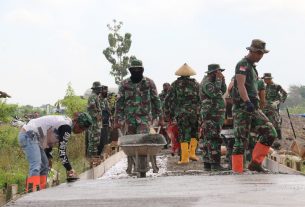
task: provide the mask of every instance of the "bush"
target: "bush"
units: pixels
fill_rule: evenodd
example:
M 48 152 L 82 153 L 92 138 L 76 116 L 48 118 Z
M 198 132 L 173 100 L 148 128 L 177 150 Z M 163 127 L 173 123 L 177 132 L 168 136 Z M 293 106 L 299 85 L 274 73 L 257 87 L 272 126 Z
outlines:
M 14 104 L 6 104 L 5 101 L 1 101 L 1 98 L 0 101 L 0 121 L 6 123 L 8 123 L 12 120 L 12 116 L 13 117 L 15 113 L 16 115 L 17 108 L 18 106 Z

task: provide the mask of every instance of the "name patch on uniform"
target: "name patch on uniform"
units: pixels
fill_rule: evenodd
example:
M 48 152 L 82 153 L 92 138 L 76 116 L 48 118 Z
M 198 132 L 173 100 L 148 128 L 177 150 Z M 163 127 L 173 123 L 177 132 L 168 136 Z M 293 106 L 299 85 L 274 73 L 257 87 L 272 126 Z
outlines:
M 246 71 L 247 69 L 248 68 L 244 66 L 240 66 L 240 69 L 238 70 L 242 71 Z

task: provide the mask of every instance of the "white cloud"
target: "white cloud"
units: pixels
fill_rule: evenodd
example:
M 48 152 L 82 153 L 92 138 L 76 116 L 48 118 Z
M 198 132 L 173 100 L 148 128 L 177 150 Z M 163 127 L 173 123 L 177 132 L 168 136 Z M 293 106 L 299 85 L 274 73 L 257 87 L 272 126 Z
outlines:
M 24 8 L 18 8 L 20 9 L 16 9 L 9 12 L 4 16 L 4 20 L 10 23 L 12 23 L 24 25 L 45 25 L 51 22 L 51 18 L 45 14 L 37 13 Z

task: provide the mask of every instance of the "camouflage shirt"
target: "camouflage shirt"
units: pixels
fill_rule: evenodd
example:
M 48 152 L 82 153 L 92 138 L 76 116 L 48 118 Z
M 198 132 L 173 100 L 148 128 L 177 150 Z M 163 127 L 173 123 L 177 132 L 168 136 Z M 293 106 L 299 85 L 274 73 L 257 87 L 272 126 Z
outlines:
M 225 108 L 225 104 L 224 101 L 223 96 L 226 91 L 227 88 L 224 79 L 220 80 L 215 79 L 214 81 L 210 76 L 205 76 L 200 84 L 201 109 L 202 117 L 206 117 L 207 114 L 211 114 L 216 115 L 220 112 L 223 113 Z
M 235 70 L 235 75 L 239 74 L 244 75 L 246 76 L 245 87 L 247 91 L 249 98 L 257 98 L 258 96 L 258 83 L 257 85 L 258 78 L 258 74 L 254 64 L 252 63 L 251 63 L 246 57 L 237 63 Z M 238 90 L 234 90 L 236 91 L 233 95 L 233 99 L 240 98 L 238 91 Z M 237 81 L 235 80 L 234 84 L 234 88 L 237 89 Z
M 100 98 L 100 101 L 101 111 L 102 109 L 101 114 L 103 122 L 103 125 L 109 125 L 109 121 L 110 121 L 111 114 L 109 106 L 109 103 L 107 98 Z
M 161 116 L 161 105 L 160 101 L 155 84 L 151 79 L 145 77 L 138 83 L 133 83 L 130 78 L 123 80 L 119 88 L 118 97 L 116 104 L 115 118 L 119 121 L 123 121 L 126 119 L 130 119 L 136 117 L 149 117 L 156 118 Z
M 187 77 L 179 77 L 178 79 L 171 84 L 171 88 L 168 95 L 165 100 L 165 112 L 166 116 L 168 116 L 172 118 L 185 114 L 195 114 L 197 115 L 199 111 L 200 100 L 199 91 L 199 86 L 198 82 L 194 79 Z
M 162 91 L 159 95 L 159 96 L 161 103 L 162 109 L 164 106 L 165 99 L 169 92 L 170 91 L 166 91 L 162 90 Z
M 272 104 L 272 102 L 277 101 L 283 102 L 285 101 L 287 97 L 287 93 L 280 85 L 273 83 L 266 85 L 266 98 L 267 104 Z
M 100 104 L 100 100 L 99 95 L 95 94 L 97 93 L 91 92 L 93 93 L 89 96 L 88 101 L 87 110 L 90 115 L 95 123 L 96 121 L 97 123 L 97 117 L 101 115 L 101 111 L 102 111 Z
M 258 91 L 265 90 L 266 90 L 266 88 L 263 80 L 261 79 L 260 78 L 257 82 L 258 87 L 257 85 L 258 89 L 257 87 Z

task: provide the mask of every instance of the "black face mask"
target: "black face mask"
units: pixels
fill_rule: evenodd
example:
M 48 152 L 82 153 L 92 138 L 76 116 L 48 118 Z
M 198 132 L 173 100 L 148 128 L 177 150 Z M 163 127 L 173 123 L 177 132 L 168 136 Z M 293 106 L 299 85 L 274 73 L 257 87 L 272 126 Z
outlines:
M 101 94 L 103 98 L 107 98 L 108 94 L 107 92 L 102 92 Z
M 139 83 L 143 78 L 143 70 L 130 70 L 131 75 L 130 77 L 132 82 L 135 83 Z

